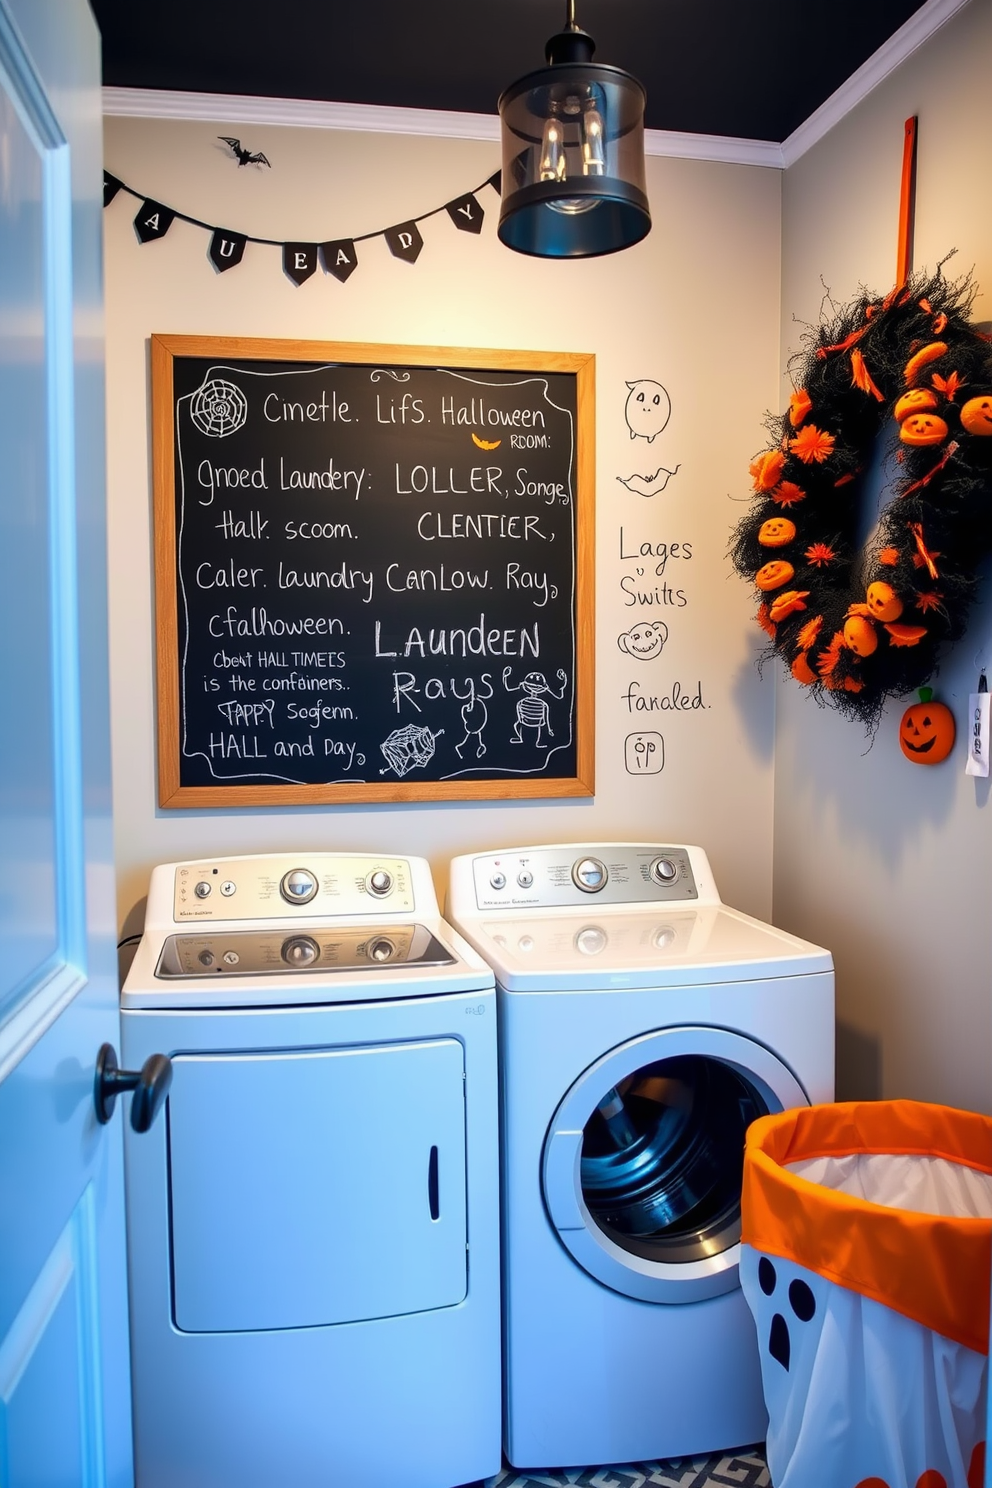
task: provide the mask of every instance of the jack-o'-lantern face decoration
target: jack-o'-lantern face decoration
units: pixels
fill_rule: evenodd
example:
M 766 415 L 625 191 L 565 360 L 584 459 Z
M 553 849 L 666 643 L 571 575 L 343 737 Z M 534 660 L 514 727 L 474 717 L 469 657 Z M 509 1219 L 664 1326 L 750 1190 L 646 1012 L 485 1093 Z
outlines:
M 904 419 L 900 428 L 900 440 L 911 447 L 926 447 L 940 444 L 947 438 L 949 430 L 946 422 L 933 413 L 913 413 Z
M 765 521 L 759 529 L 758 538 L 759 544 L 765 547 L 779 547 L 787 545 L 794 540 L 797 531 L 795 523 L 785 517 L 772 517 Z
M 890 585 L 882 581 L 876 581 L 868 587 L 866 599 L 872 617 L 884 623 L 897 621 L 903 611 L 903 603 Z
M 908 415 L 927 412 L 937 409 L 938 399 L 933 391 L 923 388 L 917 388 L 909 391 L 901 396 L 895 405 L 894 416 L 901 423 Z
M 794 569 L 791 564 L 783 560 L 773 560 L 761 566 L 755 577 L 755 583 L 758 589 L 764 592 L 771 591 L 781 587 L 790 581 L 794 575 Z
M 992 394 L 969 399 L 962 407 L 960 417 L 963 428 L 971 434 L 988 436 L 992 434 Z
M 878 638 L 874 625 L 867 617 L 855 615 L 848 618 L 844 623 L 843 636 L 845 645 L 857 655 L 863 657 L 871 655 L 878 647 Z
M 955 741 L 955 725 L 953 715 L 945 704 L 933 701 L 931 688 L 920 688 L 920 701 L 911 705 L 905 712 L 900 723 L 899 737 L 900 747 L 906 758 L 917 764 L 937 764 L 948 757 Z

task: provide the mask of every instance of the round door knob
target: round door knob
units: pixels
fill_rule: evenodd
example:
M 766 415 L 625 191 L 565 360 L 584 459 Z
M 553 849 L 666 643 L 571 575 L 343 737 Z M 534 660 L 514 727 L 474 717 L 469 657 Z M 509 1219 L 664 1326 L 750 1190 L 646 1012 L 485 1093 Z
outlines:
M 308 903 L 316 896 L 318 889 L 318 884 L 314 875 L 306 869 L 297 869 L 289 872 L 281 879 L 280 890 L 283 898 L 289 903 L 302 904 Z
M 297 968 L 309 966 L 319 958 L 320 952 L 320 947 L 314 939 L 308 936 L 294 936 L 286 940 L 282 947 L 282 959 L 291 967 Z
M 367 878 L 367 886 L 370 892 L 379 897 L 389 894 L 393 886 L 393 877 L 386 869 L 375 869 Z
M 130 1091 L 134 1092 L 131 1107 L 131 1126 L 136 1133 L 144 1133 L 150 1128 L 169 1091 L 173 1073 L 171 1062 L 164 1054 L 155 1054 L 146 1059 L 140 1071 L 127 1071 L 119 1069 L 116 1053 L 112 1045 L 105 1042 L 97 1054 L 94 1090 L 95 1113 L 99 1124 L 106 1124 L 112 1116 L 117 1096 Z
M 650 873 L 655 882 L 662 886 L 668 886 L 674 883 L 679 875 L 679 868 L 671 859 L 660 857 L 652 861 Z
M 585 857 L 575 863 L 572 870 L 573 881 L 578 888 L 584 892 L 591 893 L 599 892 L 605 885 L 608 879 L 608 872 L 605 865 L 599 860 L 593 857 Z

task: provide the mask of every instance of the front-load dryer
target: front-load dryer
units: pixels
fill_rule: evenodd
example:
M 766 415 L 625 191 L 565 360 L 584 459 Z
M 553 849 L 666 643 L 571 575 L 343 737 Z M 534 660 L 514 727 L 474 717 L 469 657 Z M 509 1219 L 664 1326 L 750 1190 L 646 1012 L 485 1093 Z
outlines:
M 298 855 L 207 859 L 158 867 L 152 875 L 145 932 L 122 992 L 123 1063 L 137 1070 L 153 1052 L 169 1055 L 174 1074 L 164 1113 L 143 1136 L 125 1131 L 136 1488 L 448 1488 L 498 1473 L 501 1461 L 497 1075 L 495 996 L 490 968 L 441 920 L 429 870 L 423 859 L 306 852 Z
M 518 1469 L 664 1459 L 732 1448 L 764 1439 L 766 1427 L 754 1326 L 737 1282 L 744 1133 L 751 1120 L 768 1112 L 833 1098 L 834 989 L 829 953 L 721 904 L 704 851 L 691 846 L 608 844 L 510 849 L 459 858 L 452 863 L 447 916 L 495 969 L 500 1030 L 504 1324 L 505 1451 Z

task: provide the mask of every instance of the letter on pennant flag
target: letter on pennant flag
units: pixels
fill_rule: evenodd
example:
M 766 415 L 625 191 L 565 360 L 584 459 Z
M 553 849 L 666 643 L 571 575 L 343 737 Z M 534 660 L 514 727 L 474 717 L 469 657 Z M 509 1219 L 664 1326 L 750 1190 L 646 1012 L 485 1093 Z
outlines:
M 299 286 L 313 275 L 317 266 L 318 249 L 316 244 L 298 243 L 285 243 L 283 247 L 283 267 L 286 274 Z
M 219 228 L 214 231 L 209 248 L 209 256 L 218 272 L 224 272 L 240 263 L 244 254 L 247 240 L 246 236 Z
M 108 172 L 104 170 L 103 185 L 103 203 L 104 207 L 109 206 L 123 186 L 123 182 Z
M 151 199 L 145 199 L 134 219 L 134 227 L 139 240 L 143 244 L 164 237 L 175 218 L 175 211 Z
M 409 222 L 385 230 L 383 234 L 392 253 L 396 256 L 410 263 L 415 263 L 423 247 L 423 239 L 415 223 Z
M 342 283 L 346 281 L 357 266 L 358 261 L 354 241 L 347 239 L 326 242 L 320 245 L 320 253 L 325 272 L 332 275 Z
M 479 234 L 482 228 L 484 212 L 473 194 L 468 194 L 446 204 L 446 209 L 456 227 L 461 230 Z

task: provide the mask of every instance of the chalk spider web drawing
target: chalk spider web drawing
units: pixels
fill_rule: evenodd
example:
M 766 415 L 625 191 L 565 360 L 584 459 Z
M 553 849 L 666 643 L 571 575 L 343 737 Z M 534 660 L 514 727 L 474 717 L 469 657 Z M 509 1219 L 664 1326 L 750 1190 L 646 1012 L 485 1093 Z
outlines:
M 248 410 L 247 400 L 242 390 L 232 383 L 222 379 L 214 379 L 203 384 L 191 398 L 190 415 L 194 424 L 201 433 L 211 437 L 223 438 L 241 429 L 246 422 Z
M 443 729 L 434 734 L 427 726 L 408 725 L 393 731 L 380 746 L 381 750 L 389 765 L 399 777 L 404 777 L 412 768 L 422 768 L 428 764 L 435 752 L 435 740 L 444 733 Z M 387 773 L 383 768 L 379 775 Z

